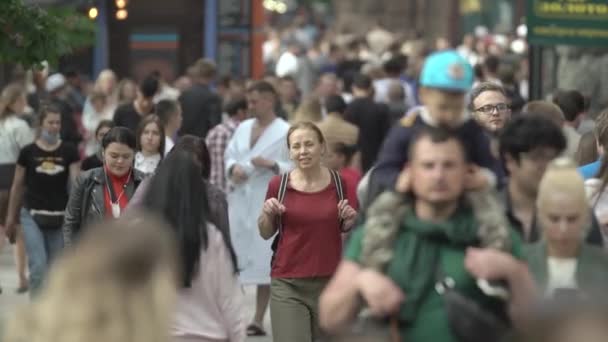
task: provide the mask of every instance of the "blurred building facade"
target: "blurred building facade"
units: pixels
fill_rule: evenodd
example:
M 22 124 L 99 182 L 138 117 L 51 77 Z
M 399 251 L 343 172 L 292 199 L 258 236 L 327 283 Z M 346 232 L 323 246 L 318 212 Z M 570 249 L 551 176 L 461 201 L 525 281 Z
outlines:
M 463 34 L 473 32 L 476 26 L 486 26 L 490 31 L 505 33 L 512 32 L 521 21 L 525 14 L 525 0 L 378 0 L 333 0 L 337 28 L 340 33 L 348 32 L 363 34 L 373 27 L 376 23 L 380 23 L 385 29 L 407 37 L 415 35 L 422 36 L 426 39 L 431 40 L 442 37 L 455 44 L 460 40 Z
M 88 49 L 84 49 L 62 59 L 58 69 L 63 69 L 69 66 L 95 78 L 101 70 L 108 68 L 114 70 L 119 77 L 130 77 L 136 80 L 140 80 L 152 71 L 158 71 L 165 79 L 170 81 L 184 74 L 189 66 L 199 58 L 210 58 L 217 62 L 221 72 L 241 76 L 259 76 L 263 73 L 261 58 L 261 48 L 264 38 L 260 28 L 264 23 L 262 1 L 252 0 L 48 0 L 25 0 L 26 4 L 37 5 L 44 7 L 67 6 L 75 8 L 86 15 L 91 8 L 96 8 L 95 16 L 91 18 L 97 25 L 95 45 Z

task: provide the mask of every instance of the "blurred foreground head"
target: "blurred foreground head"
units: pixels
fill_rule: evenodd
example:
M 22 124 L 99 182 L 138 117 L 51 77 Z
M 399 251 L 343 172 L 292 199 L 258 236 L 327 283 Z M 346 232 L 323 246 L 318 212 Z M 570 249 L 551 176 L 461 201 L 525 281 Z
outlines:
M 605 301 L 584 302 L 574 302 L 567 300 L 554 302 L 545 304 L 543 308 L 533 316 L 519 335 L 515 337 L 510 341 L 517 342 L 599 342 L 606 341 L 606 336 L 608 336 L 608 307 Z
M 53 267 L 46 287 L 38 299 L 27 306 L 10 321 L 5 341 L 19 341 L 40 342 L 45 341 L 86 342 L 167 342 L 172 305 L 176 290 L 175 261 L 175 248 L 173 238 L 159 221 L 146 218 L 141 213 L 98 225 L 91 229 L 74 248 L 66 251 Z

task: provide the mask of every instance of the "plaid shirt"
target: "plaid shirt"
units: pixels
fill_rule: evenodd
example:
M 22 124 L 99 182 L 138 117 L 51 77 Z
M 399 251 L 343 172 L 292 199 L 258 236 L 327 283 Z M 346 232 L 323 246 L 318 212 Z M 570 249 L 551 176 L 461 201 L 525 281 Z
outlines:
M 211 166 L 210 179 L 208 180 L 226 193 L 228 190 L 228 186 L 226 180 L 225 174 L 224 153 L 231 138 L 239 123 L 235 120 L 228 118 L 225 122 L 218 125 L 209 132 L 206 138 L 206 143 L 210 154 Z

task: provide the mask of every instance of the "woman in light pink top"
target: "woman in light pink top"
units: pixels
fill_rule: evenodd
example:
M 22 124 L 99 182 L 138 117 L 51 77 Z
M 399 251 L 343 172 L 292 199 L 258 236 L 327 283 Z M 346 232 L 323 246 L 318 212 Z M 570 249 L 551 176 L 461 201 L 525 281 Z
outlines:
M 201 177 L 201 164 L 192 154 L 185 151 L 172 151 L 159 166 L 149 185 L 144 201 L 144 207 L 163 216 L 170 224 L 177 238 L 181 260 L 181 286 L 171 333 L 174 341 L 211 342 L 222 341 L 239 342 L 245 340 L 245 330 L 246 322 L 244 318 L 243 295 L 237 276 L 236 258 L 226 235 L 221 233 L 214 225 L 208 222 L 208 201 L 204 182 Z

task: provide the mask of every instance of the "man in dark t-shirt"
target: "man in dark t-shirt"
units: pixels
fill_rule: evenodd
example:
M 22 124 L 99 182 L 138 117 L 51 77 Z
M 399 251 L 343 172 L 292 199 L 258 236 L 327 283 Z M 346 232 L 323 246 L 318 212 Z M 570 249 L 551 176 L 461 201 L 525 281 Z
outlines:
M 357 75 L 354 80 L 353 85 L 353 94 L 355 98 L 348 106 L 346 110 L 345 116 L 347 120 L 359 128 L 357 147 L 361 154 L 361 165 L 364 172 L 370 169 L 376 160 L 381 146 L 390 128 L 390 112 L 387 105 L 375 102 L 372 95 L 373 87 L 372 81 L 369 77 L 362 75 Z
M 194 63 L 190 69 L 192 74 L 193 86 L 189 89 L 183 92 L 179 98 L 180 105 L 183 111 L 183 122 L 179 134 L 180 136 L 187 135 L 194 135 L 204 139 L 212 128 L 221 123 L 222 119 L 222 98 L 210 87 L 217 74 L 217 69 L 215 65 L 212 61 L 205 59 L 200 59 Z
M 138 90 L 136 99 L 132 102 L 118 107 L 115 111 L 113 120 L 116 126 L 126 127 L 135 132 L 142 118 L 149 114 L 153 113 L 154 109 L 154 104 L 153 99 L 159 88 L 159 83 L 157 78 L 150 76 L 149 75 L 141 84 Z

